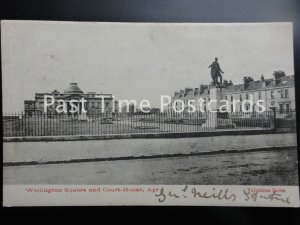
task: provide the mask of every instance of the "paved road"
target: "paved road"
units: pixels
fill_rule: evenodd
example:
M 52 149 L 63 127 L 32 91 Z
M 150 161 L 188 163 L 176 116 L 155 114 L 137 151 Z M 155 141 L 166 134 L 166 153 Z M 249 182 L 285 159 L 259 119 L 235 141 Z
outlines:
M 238 153 L 213 155 L 209 156 L 196 156 L 172 158 L 148 159 L 128 160 L 93 162 L 65 164 L 4 167 L 4 184 L 173 184 L 228 185 L 296 185 L 298 181 L 297 168 L 297 149 L 292 150 L 288 150 Z

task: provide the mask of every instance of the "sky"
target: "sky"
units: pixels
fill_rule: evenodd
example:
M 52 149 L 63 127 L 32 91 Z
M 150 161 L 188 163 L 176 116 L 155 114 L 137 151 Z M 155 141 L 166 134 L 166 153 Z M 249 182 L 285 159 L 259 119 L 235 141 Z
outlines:
M 223 79 L 232 80 L 234 84 L 242 83 L 243 76 L 252 76 L 256 81 L 262 74 L 267 78 L 271 78 L 274 70 L 283 70 L 288 75 L 294 74 L 293 57 L 293 28 L 291 23 L 200 24 L 194 23 L 113 23 L 91 22 L 1 21 L 2 84 L 3 108 L 3 113 L 24 111 L 24 100 L 33 100 L 35 93 L 49 92 L 56 90 L 63 92 L 71 82 L 77 82 L 79 87 L 85 92 L 94 91 L 98 93 L 113 94 L 117 100 L 134 99 L 139 102 L 143 99 L 149 100 L 152 107 L 160 107 L 160 95 L 173 95 L 175 91 L 187 87 L 195 88 L 203 84 L 207 84 L 211 82 L 209 66 L 217 56 L 221 67 L 224 72 Z

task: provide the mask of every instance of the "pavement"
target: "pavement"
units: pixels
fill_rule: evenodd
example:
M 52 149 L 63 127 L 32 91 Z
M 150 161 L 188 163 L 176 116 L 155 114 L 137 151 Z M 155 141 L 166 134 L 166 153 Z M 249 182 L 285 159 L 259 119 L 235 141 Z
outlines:
M 248 152 L 222 153 L 211 155 L 201 155 L 140 159 L 134 159 L 105 161 L 49 164 L 14 166 L 5 166 L 3 169 L 3 184 L 10 184 L 98 184 L 118 185 L 127 184 L 174 184 L 221 185 L 298 185 L 298 172 L 297 149 L 295 147 L 284 150 L 275 150 Z
M 69 162 L 81 160 L 85 161 L 97 159 L 103 159 L 101 160 L 120 158 L 136 158 L 145 156 L 147 157 L 179 155 L 204 154 L 218 153 L 220 152 L 245 151 L 283 148 L 297 146 L 297 141 L 296 133 L 286 133 L 282 134 L 272 134 L 220 136 L 197 137 L 181 138 L 140 138 L 97 140 L 79 141 L 61 141 L 39 142 L 3 142 L 3 161 L 4 165 L 8 164 L 21 163 L 37 164 L 44 163 Z

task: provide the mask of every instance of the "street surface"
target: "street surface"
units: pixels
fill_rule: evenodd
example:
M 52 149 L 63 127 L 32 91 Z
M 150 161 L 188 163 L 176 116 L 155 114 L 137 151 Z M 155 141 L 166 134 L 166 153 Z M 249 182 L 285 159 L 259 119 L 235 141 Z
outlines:
M 203 156 L 194 156 L 148 159 L 119 160 L 113 161 L 88 162 L 64 164 L 36 165 L 3 167 L 4 184 L 111 184 L 174 184 L 221 185 L 297 185 L 298 181 L 297 166 L 297 149 L 290 150 L 272 150 L 257 152 L 231 153 Z

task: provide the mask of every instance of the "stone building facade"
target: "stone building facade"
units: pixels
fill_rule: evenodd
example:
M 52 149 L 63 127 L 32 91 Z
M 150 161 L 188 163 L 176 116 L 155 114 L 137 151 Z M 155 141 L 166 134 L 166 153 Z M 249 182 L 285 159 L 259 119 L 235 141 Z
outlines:
M 44 99 L 45 95 L 52 96 L 54 97 L 54 104 L 46 108 L 49 113 L 57 113 L 56 108 L 59 104 L 58 100 L 65 100 L 67 107 L 67 112 L 68 114 L 71 108 L 70 101 L 73 100 L 79 100 L 83 98 L 86 100 L 84 107 L 88 114 L 103 113 L 112 113 L 118 107 L 113 107 L 113 104 L 117 104 L 116 103 L 113 98 L 112 94 L 98 94 L 95 92 L 89 92 L 85 93 L 79 88 L 77 83 L 70 83 L 69 87 L 62 93 L 56 90 L 55 90 L 50 93 L 35 93 L 35 100 L 25 100 L 24 102 L 25 114 L 40 114 L 44 113 L 44 103 L 45 105 Z M 81 111 L 82 104 L 77 103 L 80 110 Z M 48 99 L 48 103 L 50 103 L 51 99 Z
M 262 74 L 259 80 L 254 81 L 252 77 L 243 77 L 243 83 L 235 85 L 231 82 L 224 80 L 224 88 L 222 88 L 222 98 L 228 101 L 231 104 L 230 111 L 238 112 L 242 111 L 242 103 L 235 103 L 235 108 L 233 111 L 233 102 L 238 100 L 240 101 L 253 99 L 254 104 L 250 105 L 244 105 L 247 111 L 251 109 L 254 113 L 257 108 L 256 102 L 259 100 L 263 100 L 263 106 L 268 110 L 271 108 L 275 108 L 279 114 L 288 114 L 296 109 L 295 100 L 295 94 L 294 75 L 286 76 L 284 72 L 280 71 L 275 71 L 272 78 L 266 79 Z M 196 101 L 202 98 L 203 102 L 202 110 L 207 111 L 207 103 L 211 100 L 210 89 L 213 87 L 210 85 L 200 85 L 200 88 L 187 88 L 175 92 L 171 102 L 166 110 L 171 112 L 175 106 L 176 110 L 181 110 L 181 101 L 176 100 L 183 100 L 185 108 L 184 111 L 188 110 L 187 104 L 188 100 L 192 99 Z M 197 111 L 200 111 L 199 105 L 196 105 Z

